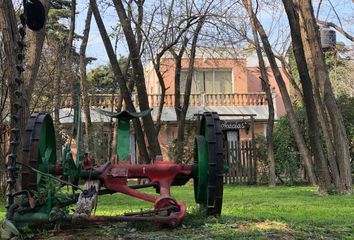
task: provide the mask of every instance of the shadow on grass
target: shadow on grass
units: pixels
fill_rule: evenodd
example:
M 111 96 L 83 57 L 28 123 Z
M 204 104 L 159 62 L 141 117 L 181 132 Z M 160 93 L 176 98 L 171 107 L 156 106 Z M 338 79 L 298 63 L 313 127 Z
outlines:
M 230 215 L 224 215 L 220 218 L 210 217 L 205 217 L 204 213 L 195 208 L 191 208 L 179 226 L 175 228 L 171 228 L 148 222 L 139 222 L 133 223 L 121 222 L 112 224 L 110 223 L 80 223 L 80 222 L 62 225 L 54 231 L 54 226 L 48 226 L 44 230 L 42 225 L 36 231 L 33 227 L 33 230 L 24 235 L 24 239 L 62 239 L 66 240 L 97 239 L 132 239 L 136 240 L 143 239 L 170 239 L 168 240 L 177 239 L 282 239 L 286 240 L 299 239 L 353 239 L 354 233 L 352 227 L 343 227 L 340 229 L 330 229 L 322 226 L 310 225 L 300 225 L 294 226 L 284 221 L 269 220 L 260 218 L 256 219 L 245 218 L 241 218 Z

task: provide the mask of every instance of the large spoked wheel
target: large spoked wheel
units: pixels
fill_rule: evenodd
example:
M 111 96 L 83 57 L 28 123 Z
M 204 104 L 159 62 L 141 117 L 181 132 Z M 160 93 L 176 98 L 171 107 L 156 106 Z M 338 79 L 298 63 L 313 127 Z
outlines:
M 205 209 L 208 216 L 218 216 L 221 214 L 223 193 L 223 140 L 219 116 L 215 113 L 205 112 L 202 117 L 199 132 L 195 139 L 194 154 L 194 162 L 199 172 L 194 177 L 194 190 L 196 202 L 200 204 L 201 207 Z
M 53 169 L 55 165 L 56 161 L 56 145 L 55 134 L 54 130 L 53 121 L 50 115 L 46 113 L 34 113 L 30 118 L 26 127 L 23 149 L 23 156 L 22 163 L 32 167 L 46 173 L 50 173 Z M 35 190 L 41 181 L 43 175 L 37 173 L 25 166 L 22 166 L 21 173 L 21 183 L 22 189 L 31 190 Z

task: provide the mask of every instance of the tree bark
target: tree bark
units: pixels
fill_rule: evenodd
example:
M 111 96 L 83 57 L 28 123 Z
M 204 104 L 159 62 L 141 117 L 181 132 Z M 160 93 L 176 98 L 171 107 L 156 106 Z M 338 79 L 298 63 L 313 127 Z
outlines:
M 304 101 L 306 108 L 309 131 L 310 144 L 314 155 L 314 159 L 316 164 L 316 170 L 318 179 L 319 189 L 320 194 L 326 194 L 331 185 L 331 181 L 326 161 L 321 143 L 319 124 L 317 114 L 317 112 L 313 96 L 312 86 L 307 66 L 305 57 L 303 44 L 302 42 L 298 16 L 294 10 L 294 6 L 292 0 L 283 0 L 283 2 L 289 21 L 291 32 L 293 49 L 296 62 L 299 73 L 304 96 Z
M 85 22 L 85 26 L 84 30 L 83 37 L 80 49 L 80 76 L 81 82 L 82 98 L 85 117 L 85 130 L 86 140 L 88 151 L 88 152 L 92 151 L 92 140 L 90 135 L 91 131 L 91 126 L 90 105 L 88 95 L 88 86 L 86 68 L 87 63 L 86 54 L 86 49 L 89 36 L 91 22 L 92 14 L 92 10 L 90 6 L 89 5 Z
M 41 55 L 45 37 L 46 30 L 44 26 L 39 32 L 35 32 L 27 28 L 26 41 L 26 66 L 23 75 L 24 84 L 23 95 L 24 104 L 23 109 L 23 116 L 26 122 L 29 117 L 30 113 L 30 106 L 32 95 L 33 90 L 37 77 L 40 64 Z M 41 2 L 45 8 L 46 18 L 48 13 L 49 7 L 49 2 L 46 0 L 42 0 Z
M 77 80 L 74 73 L 72 63 L 73 42 L 74 38 L 75 30 L 76 8 L 76 0 L 71 0 L 71 9 L 70 24 L 68 36 L 66 44 L 66 55 L 65 74 L 65 78 L 67 81 L 67 83 L 71 83 L 71 101 L 73 105 L 71 107 L 76 106 L 77 102 L 77 95 L 75 87 L 76 83 L 77 85 Z M 81 111 L 81 109 L 78 110 Z
M 16 67 L 16 57 L 17 47 L 16 43 L 18 39 L 18 31 L 17 27 L 15 14 L 12 3 L 11 1 L 0 1 L 0 29 L 2 33 L 2 37 L 4 52 L 4 70 L 3 75 L 4 79 L 8 82 L 9 87 L 10 111 L 11 116 L 14 113 L 13 105 L 16 99 L 16 97 L 14 93 L 16 89 L 15 77 L 17 76 Z M 13 127 L 13 123 L 11 123 L 11 127 Z
M 174 108 L 175 108 L 177 122 L 179 122 L 181 117 L 181 100 L 180 102 L 181 97 L 180 84 L 180 79 L 182 67 L 182 58 L 184 54 L 185 50 L 189 40 L 188 39 L 186 36 L 183 41 L 183 43 L 180 49 L 179 50 L 178 54 L 173 50 L 175 49 L 170 49 L 170 51 L 174 58 L 175 62 L 175 75 L 174 79 L 175 91 L 175 104 Z
M 263 44 L 264 50 L 266 54 L 273 73 L 283 99 L 284 104 L 286 113 L 289 120 L 290 125 L 293 131 L 294 137 L 302 159 L 303 159 L 305 168 L 309 183 L 312 185 L 316 185 L 316 178 L 313 171 L 312 163 L 311 154 L 305 143 L 305 140 L 301 133 L 301 130 L 297 122 L 293 106 L 292 105 L 290 97 L 283 78 L 278 68 L 274 55 L 273 51 L 263 27 L 257 18 L 255 18 L 257 25 L 257 30 L 261 38 Z
M 255 13 L 253 12 L 252 3 L 250 0 L 243 0 L 243 3 L 246 7 L 251 23 L 255 46 L 258 58 L 259 66 L 261 74 L 261 80 L 265 90 L 268 104 L 268 108 L 269 114 L 267 123 L 266 136 L 267 154 L 267 158 L 269 165 L 269 187 L 276 187 L 276 180 L 275 163 L 273 147 L 273 138 L 274 116 L 274 107 L 272 94 L 267 72 L 266 67 L 264 62 L 261 48 L 258 37 L 256 26 L 255 17 Z
M 328 117 L 324 103 L 322 102 L 319 90 L 319 83 L 320 79 L 318 79 L 318 73 L 316 65 L 316 61 L 313 58 L 311 52 L 311 44 L 308 40 L 307 32 L 305 31 L 305 27 L 303 19 L 300 15 L 299 20 L 302 41 L 303 43 L 304 51 L 313 89 L 314 99 L 320 124 L 322 130 L 323 138 L 325 142 L 327 151 L 327 157 L 330 168 L 330 173 L 334 184 L 337 190 L 343 188 L 342 184 L 340 180 L 338 166 L 336 160 L 335 152 L 333 143 L 331 140 L 333 139 L 333 135 L 330 130 L 328 119 Z
M 348 139 L 346 133 L 341 113 L 336 103 L 336 100 L 331 85 L 320 42 L 319 33 L 313 13 L 313 9 L 311 1 L 307 0 L 300 0 L 299 3 L 301 15 L 303 17 L 309 42 L 312 44 L 311 51 L 313 59 L 316 59 L 316 67 L 318 71 L 318 75 L 320 91 L 329 116 L 330 121 L 333 131 L 333 139 L 337 160 L 340 177 L 343 188 L 340 192 L 348 194 L 352 194 L 352 179 Z
M 304 162 L 305 169 L 308 177 L 309 182 L 312 186 L 316 184 L 316 178 L 314 174 L 313 169 L 312 163 L 311 154 L 305 143 L 305 141 L 300 128 L 298 124 L 288 91 L 287 90 L 285 83 L 279 70 L 276 62 L 275 57 L 270 44 L 267 36 L 263 27 L 257 18 L 255 18 L 257 26 L 257 30 L 261 38 L 265 52 L 269 61 L 271 68 L 278 86 L 281 93 L 288 119 L 292 129 L 294 136 L 296 142 L 301 156 Z
M 68 36 L 67 40 L 66 57 L 67 63 L 67 67 L 71 69 L 72 60 L 73 44 L 75 29 L 76 10 L 76 0 L 71 0 L 71 9 L 70 24 Z
M 98 9 L 96 0 L 90 0 L 90 4 L 102 39 L 108 56 L 112 67 L 112 71 L 114 72 L 115 79 L 118 83 L 121 92 L 124 100 L 126 104 L 128 111 L 132 112 L 136 112 L 135 108 L 133 104 L 129 90 L 126 85 L 126 81 L 120 68 L 118 62 L 117 57 L 114 53 L 114 51 L 110 41 L 110 39 L 104 25 Z M 140 155 L 142 159 L 141 159 L 143 163 L 148 163 L 149 161 L 148 153 L 146 148 L 143 131 L 142 130 L 139 119 L 133 120 L 134 127 L 137 137 L 136 137 Z

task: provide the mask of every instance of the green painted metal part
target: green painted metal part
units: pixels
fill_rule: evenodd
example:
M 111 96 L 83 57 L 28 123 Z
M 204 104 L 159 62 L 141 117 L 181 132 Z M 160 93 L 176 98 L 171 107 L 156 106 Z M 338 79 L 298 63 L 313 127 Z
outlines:
M 116 136 L 117 142 L 116 148 L 119 161 L 127 161 L 130 149 L 130 120 L 133 119 L 147 116 L 151 113 L 152 109 L 148 109 L 144 111 L 140 112 L 134 112 L 132 113 L 127 111 L 115 112 L 111 112 L 100 109 L 96 109 L 95 111 L 101 114 L 110 117 L 119 119 L 118 120 L 117 132 Z
M 117 137 L 117 144 L 116 149 L 117 147 L 117 153 L 119 161 L 127 161 L 128 159 L 129 152 L 130 148 L 130 119 L 125 117 L 120 117 L 119 119 L 118 117 Z
M 113 112 L 107 111 L 100 109 L 93 110 L 103 115 L 114 118 L 125 118 L 129 119 L 140 118 L 147 116 L 151 113 L 153 109 L 151 108 L 146 110 L 145 110 L 141 112 L 127 112 L 129 111 Z
M 80 177 L 82 167 L 83 155 L 82 157 L 81 152 L 82 118 L 81 114 L 80 91 L 80 83 L 76 83 L 74 87 L 75 87 L 76 99 L 76 104 L 74 108 L 74 113 L 73 122 L 70 139 L 68 144 L 66 145 L 62 155 L 62 167 L 63 175 L 64 179 L 74 184 L 78 184 Z M 73 153 L 71 151 L 71 146 L 74 137 L 76 140 L 76 146 L 77 151 L 76 156 L 76 161 L 74 161 Z
M 54 171 L 54 167 L 56 163 L 56 142 L 54 128 L 52 120 L 48 114 L 44 119 L 40 131 L 39 144 L 38 149 L 40 157 L 38 159 L 38 169 L 43 172 L 48 173 L 53 173 Z M 37 184 L 38 186 L 41 180 L 42 176 L 42 175 L 38 173 L 37 176 Z
M 17 214 L 14 218 L 14 223 L 15 221 L 17 227 L 21 228 L 25 225 L 29 225 L 33 224 L 33 225 L 42 223 L 45 224 L 56 221 L 61 222 L 69 222 L 72 220 L 72 216 L 68 214 L 60 212 L 54 212 L 54 211 L 50 213 L 49 214 L 41 212 L 28 213 L 22 214 Z
M 207 186 L 208 178 L 208 165 L 207 150 L 204 136 L 198 135 L 197 134 L 195 141 L 195 145 L 194 154 L 195 162 L 197 165 L 197 169 L 198 171 L 194 178 L 195 200 L 198 203 L 205 203 L 207 198 L 207 192 L 208 184 Z

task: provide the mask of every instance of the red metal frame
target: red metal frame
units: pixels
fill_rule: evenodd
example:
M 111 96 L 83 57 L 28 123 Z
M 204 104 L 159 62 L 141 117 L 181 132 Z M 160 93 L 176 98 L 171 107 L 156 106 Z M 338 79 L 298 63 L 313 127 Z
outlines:
M 150 217 L 142 216 L 91 216 L 85 219 L 87 221 L 149 221 L 176 226 L 181 221 L 185 214 L 186 210 L 186 205 L 182 202 L 178 202 L 171 196 L 170 191 L 171 186 L 177 175 L 181 174 L 191 178 L 192 176 L 192 165 L 176 164 L 172 162 L 164 161 L 156 161 L 152 164 L 142 164 L 134 165 L 130 164 L 130 161 L 124 162 L 120 162 L 115 159 L 113 159 L 110 165 L 106 167 L 104 171 L 97 177 L 103 184 L 106 189 L 115 192 L 121 193 L 146 201 L 153 203 L 155 209 L 165 208 L 171 206 L 178 206 L 180 212 L 173 212 L 168 216 L 154 216 Z M 132 178 L 148 178 L 151 183 L 157 183 L 159 190 L 159 196 L 147 194 L 131 188 L 128 185 L 128 179 Z M 102 167 L 101 165 L 93 168 L 97 173 Z M 89 166 L 85 166 L 86 169 Z

